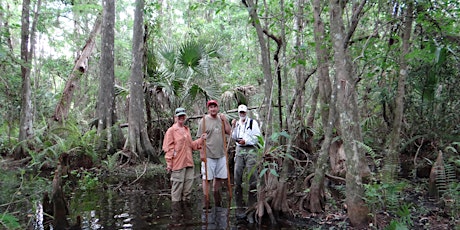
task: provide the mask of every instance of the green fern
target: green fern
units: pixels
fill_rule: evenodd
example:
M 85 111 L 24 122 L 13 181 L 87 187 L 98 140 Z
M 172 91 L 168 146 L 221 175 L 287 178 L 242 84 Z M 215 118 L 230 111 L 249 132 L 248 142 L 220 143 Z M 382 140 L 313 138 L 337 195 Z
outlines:
M 2 226 L 6 229 L 20 229 L 21 227 L 19 223 L 17 218 L 14 216 L 8 213 L 2 213 L 4 214 L 0 215 L 0 226 Z
M 121 154 L 123 153 L 120 151 L 112 155 L 108 155 L 107 158 L 108 159 L 103 161 L 103 162 L 109 171 L 110 172 L 112 172 L 118 164 L 117 162 Z

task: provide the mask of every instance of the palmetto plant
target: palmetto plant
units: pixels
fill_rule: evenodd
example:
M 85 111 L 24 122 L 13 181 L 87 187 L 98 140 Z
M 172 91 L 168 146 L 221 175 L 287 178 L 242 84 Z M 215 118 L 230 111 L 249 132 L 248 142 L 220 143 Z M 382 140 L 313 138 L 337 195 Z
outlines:
M 182 106 L 187 107 L 197 100 L 202 99 L 217 98 L 220 94 L 219 86 L 217 83 L 217 69 L 218 60 L 221 56 L 219 52 L 219 47 L 217 42 L 210 43 L 200 40 L 188 40 L 178 45 L 170 44 L 164 45 L 159 52 L 160 57 L 155 76 L 150 76 L 152 80 L 151 85 L 160 88 L 163 94 L 168 98 L 171 108 Z

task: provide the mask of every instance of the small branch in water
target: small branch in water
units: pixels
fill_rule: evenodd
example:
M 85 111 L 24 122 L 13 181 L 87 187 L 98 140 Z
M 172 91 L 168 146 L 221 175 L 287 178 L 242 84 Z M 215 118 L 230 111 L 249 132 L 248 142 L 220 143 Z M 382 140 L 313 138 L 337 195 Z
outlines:
M 136 182 L 145 174 L 147 166 L 147 163 L 144 163 L 144 170 L 141 175 L 140 175 L 133 181 L 128 185 L 130 185 L 134 184 Z

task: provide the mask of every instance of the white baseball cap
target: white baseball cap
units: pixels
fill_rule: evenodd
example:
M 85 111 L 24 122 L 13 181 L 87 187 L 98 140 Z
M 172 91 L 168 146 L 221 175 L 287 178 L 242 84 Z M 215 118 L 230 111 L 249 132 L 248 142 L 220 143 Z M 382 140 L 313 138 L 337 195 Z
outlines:
M 247 112 L 247 106 L 242 104 L 238 106 L 238 112 Z

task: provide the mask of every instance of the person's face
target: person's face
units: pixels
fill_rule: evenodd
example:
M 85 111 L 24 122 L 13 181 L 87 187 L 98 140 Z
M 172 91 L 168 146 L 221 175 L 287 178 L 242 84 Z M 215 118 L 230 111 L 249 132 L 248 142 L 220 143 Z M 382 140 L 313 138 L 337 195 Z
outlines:
M 240 119 L 245 120 L 246 118 L 246 112 L 239 112 L 239 115 Z
M 186 115 L 179 115 L 181 116 L 177 116 L 176 120 L 178 120 L 176 121 L 182 124 L 184 124 L 184 123 L 186 119 Z
M 212 104 L 208 106 L 208 113 L 212 116 L 216 116 L 218 113 L 219 109 L 217 105 L 213 104 Z

